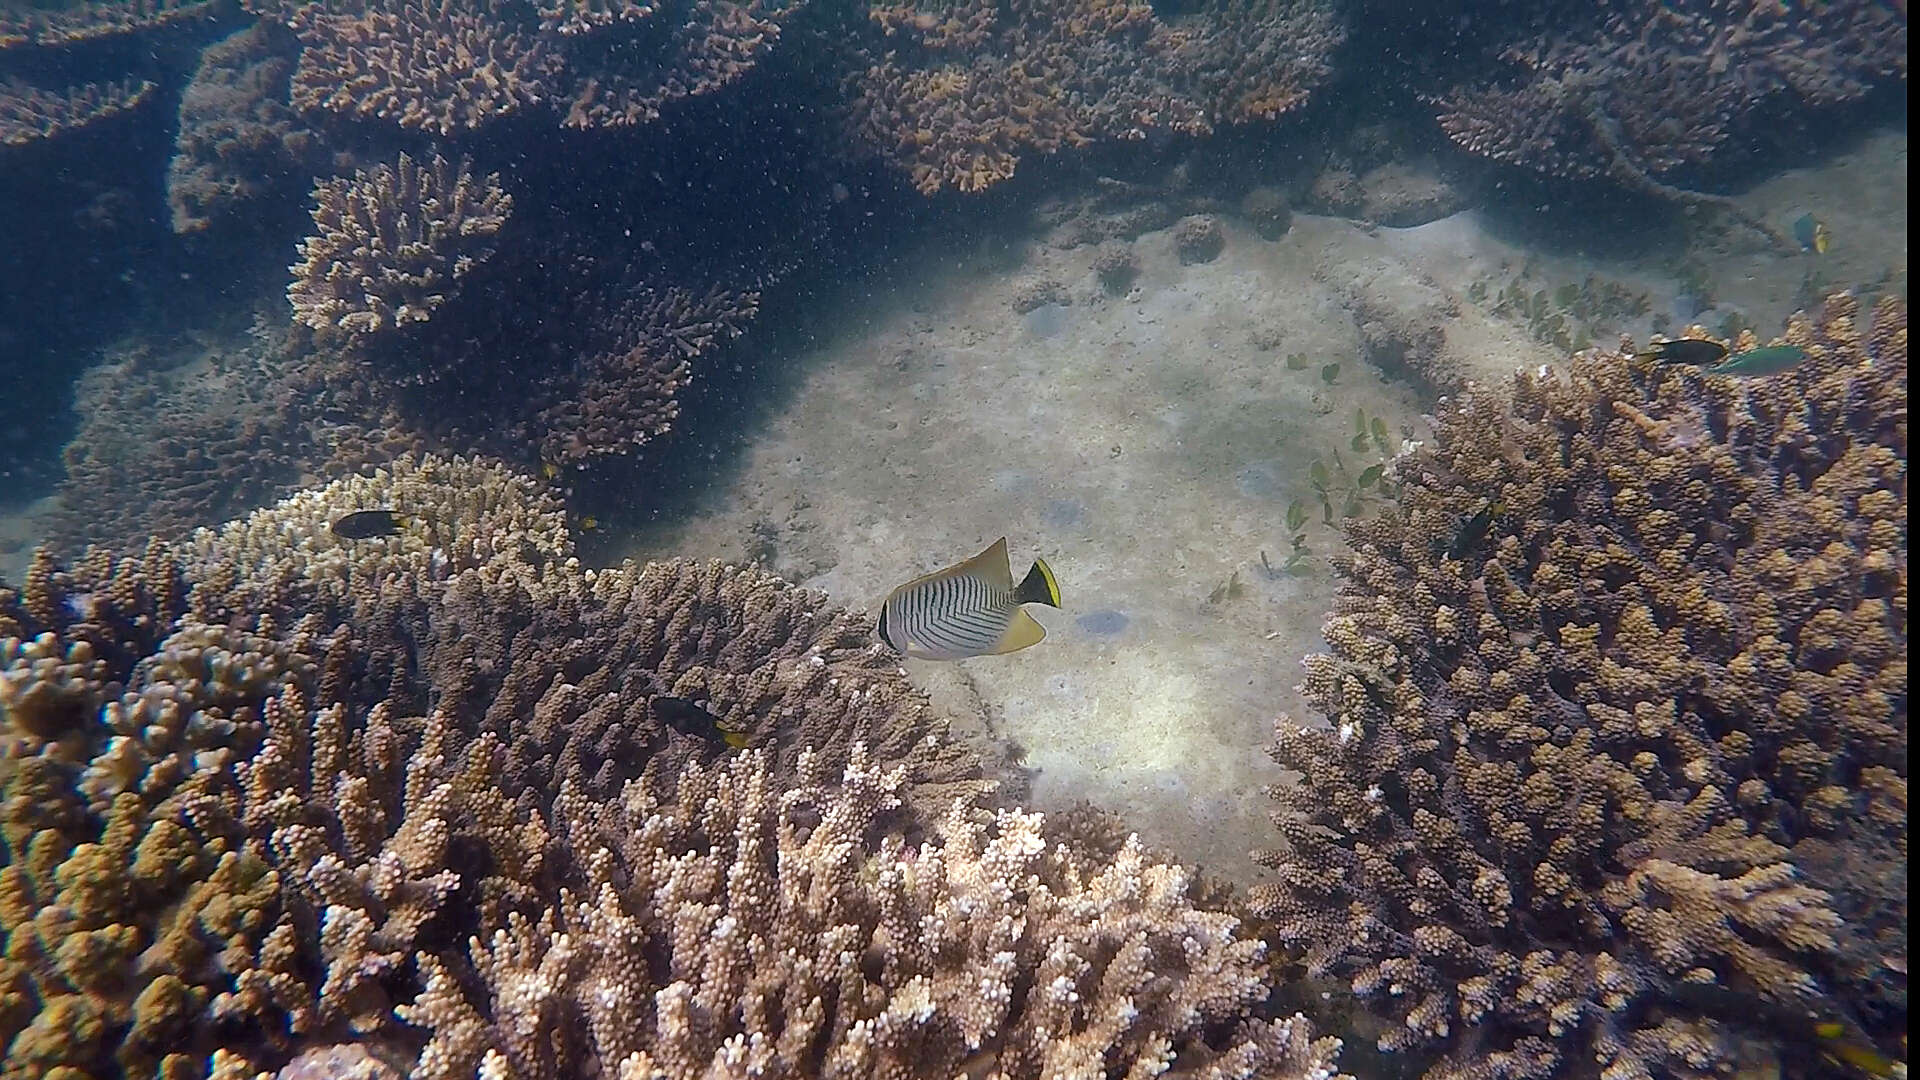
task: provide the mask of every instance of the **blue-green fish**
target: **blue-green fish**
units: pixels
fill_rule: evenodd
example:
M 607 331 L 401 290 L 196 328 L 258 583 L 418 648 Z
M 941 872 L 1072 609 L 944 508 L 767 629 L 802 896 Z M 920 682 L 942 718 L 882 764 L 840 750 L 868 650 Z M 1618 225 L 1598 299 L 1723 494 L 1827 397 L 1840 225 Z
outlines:
M 1809 355 L 1805 350 L 1789 345 L 1783 345 L 1754 349 L 1731 356 L 1723 362 L 1705 369 L 1708 374 L 1742 376 L 1766 376 L 1782 373 L 1795 367 Z
M 1792 227 L 1795 240 L 1803 250 L 1825 255 L 1830 245 L 1830 234 L 1826 225 L 1809 212 L 1795 220 Z
M 1017 587 L 1012 579 L 1006 539 L 1002 538 L 981 553 L 961 563 L 915 579 L 894 589 L 882 604 L 876 628 L 879 637 L 894 650 L 911 657 L 936 660 L 956 660 L 975 656 L 1011 653 L 1038 643 L 1045 637 L 1045 629 L 1021 608 L 1024 603 L 1039 603 L 1058 608 L 1061 600 L 1054 574 L 1044 561 L 1037 559 Z

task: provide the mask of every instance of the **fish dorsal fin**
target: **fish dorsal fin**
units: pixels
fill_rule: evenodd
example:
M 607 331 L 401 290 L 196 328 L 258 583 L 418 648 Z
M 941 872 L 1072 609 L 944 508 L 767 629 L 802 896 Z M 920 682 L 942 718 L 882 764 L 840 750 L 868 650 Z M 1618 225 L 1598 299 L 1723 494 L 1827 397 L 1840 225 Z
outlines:
M 982 552 L 951 569 L 953 576 L 972 575 L 977 577 L 1003 593 L 1012 593 L 1013 583 L 1006 538 L 1002 537 Z
M 1039 643 L 1045 636 L 1045 627 L 1023 610 L 1016 610 L 1005 633 L 990 651 L 989 655 L 1001 655 L 1018 651 Z
M 993 554 L 997 549 L 1000 554 L 1000 578 L 1004 578 L 1008 590 L 1014 589 L 1014 573 L 1006 561 L 1006 536 L 1000 536 L 993 546 L 969 559 L 919 577 L 894 588 L 887 596 L 887 602 L 916 590 L 928 582 L 972 575 L 991 582 L 995 579 L 995 571 L 986 568 L 993 566 Z

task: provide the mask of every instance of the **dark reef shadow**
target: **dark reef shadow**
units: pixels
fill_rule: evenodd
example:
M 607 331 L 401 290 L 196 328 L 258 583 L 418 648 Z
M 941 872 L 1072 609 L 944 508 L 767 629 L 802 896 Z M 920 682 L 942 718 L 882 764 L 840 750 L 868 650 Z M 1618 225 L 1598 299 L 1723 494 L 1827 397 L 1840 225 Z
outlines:
M 588 469 L 570 484 L 569 503 L 578 515 L 596 517 L 600 528 L 579 538 L 583 560 L 604 560 L 650 545 L 675 524 L 696 515 L 744 474 L 749 444 L 791 402 L 814 365 L 831 362 L 834 344 L 855 338 L 900 305 L 914 305 L 916 293 L 940 287 L 927 270 L 962 244 L 969 250 L 1019 232 L 1025 223 L 1008 219 L 1006 198 L 928 199 L 881 178 L 868 190 L 874 193 L 863 235 L 837 238 L 843 250 L 766 290 L 760 311 L 741 340 L 702 361 L 692 386 L 681 395 L 682 412 L 671 434 L 632 459 L 611 461 Z

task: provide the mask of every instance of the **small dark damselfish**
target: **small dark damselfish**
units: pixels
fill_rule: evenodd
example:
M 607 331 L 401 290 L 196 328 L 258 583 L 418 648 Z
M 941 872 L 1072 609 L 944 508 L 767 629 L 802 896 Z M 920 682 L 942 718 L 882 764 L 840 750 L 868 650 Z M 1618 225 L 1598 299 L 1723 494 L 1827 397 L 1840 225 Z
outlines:
M 331 526 L 331 532 L 337 537 L 350 540 L 362 540 L 399 534 L 405 520 L 390 509 L 372 509 L 350 513 L 334 521 Z

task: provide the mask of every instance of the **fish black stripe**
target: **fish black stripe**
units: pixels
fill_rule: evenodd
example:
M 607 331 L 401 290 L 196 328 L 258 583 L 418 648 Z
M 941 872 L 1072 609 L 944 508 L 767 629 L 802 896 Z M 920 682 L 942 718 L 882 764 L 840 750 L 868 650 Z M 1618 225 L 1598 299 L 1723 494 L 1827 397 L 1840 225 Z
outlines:
M 895 598 L 894 613 L 907 638 L 927 651 L 958 657 L 987 653 L 1002 639 L 1010 626 L 1017 604 L 1011 602 L 1012 595 L 975 574 L 962 574 L 934 579 Z
M 902 623 L 910 638 L 917 639 L 924 634 L 927 619 L 924 603 L 924 592 L 919 590 L 901 596 Z
M 925 637 L 928 644 L 941 649 L 957 652 L 979 652 L 991 647 L 1003 632 L 1003 628 L 995 626 L 990 619 L 984 619 L 980 613 L 960 612 L 948 617 L 930 622 Z
M 925 639 L 930 627 L 937 621 L 937 604 L 938 582 L 930 583 L 930 587 L 919 592 L 914 597 L 912 621 L 916 638 Z
M 942 649 L 953 651 L 960 651 L 975 648 L 979 643 L 979 638 L 975 635 L 967 633 L 955 627 L 945 626 L 937 626 L 929 634 L 928 643 Z
M 918 612 L 919 636 L 930 644 L 936 644 L 936 639 L 944 639 L 945 635 L 940 629 L 952 604 L 952 595 L 955 591 L 954 581 L 949 578 L 930 582 L 927 590 L 922 594 Z M 948 647 L 944 640 L 940 640 L 938 647 L 944 648 Z
M 956 625 L 967 627 L 983 633 L 996 633 L 1003 629 L 1007 619 L 1001 612 L 985 611 L 957 615 L 950 621 Z

